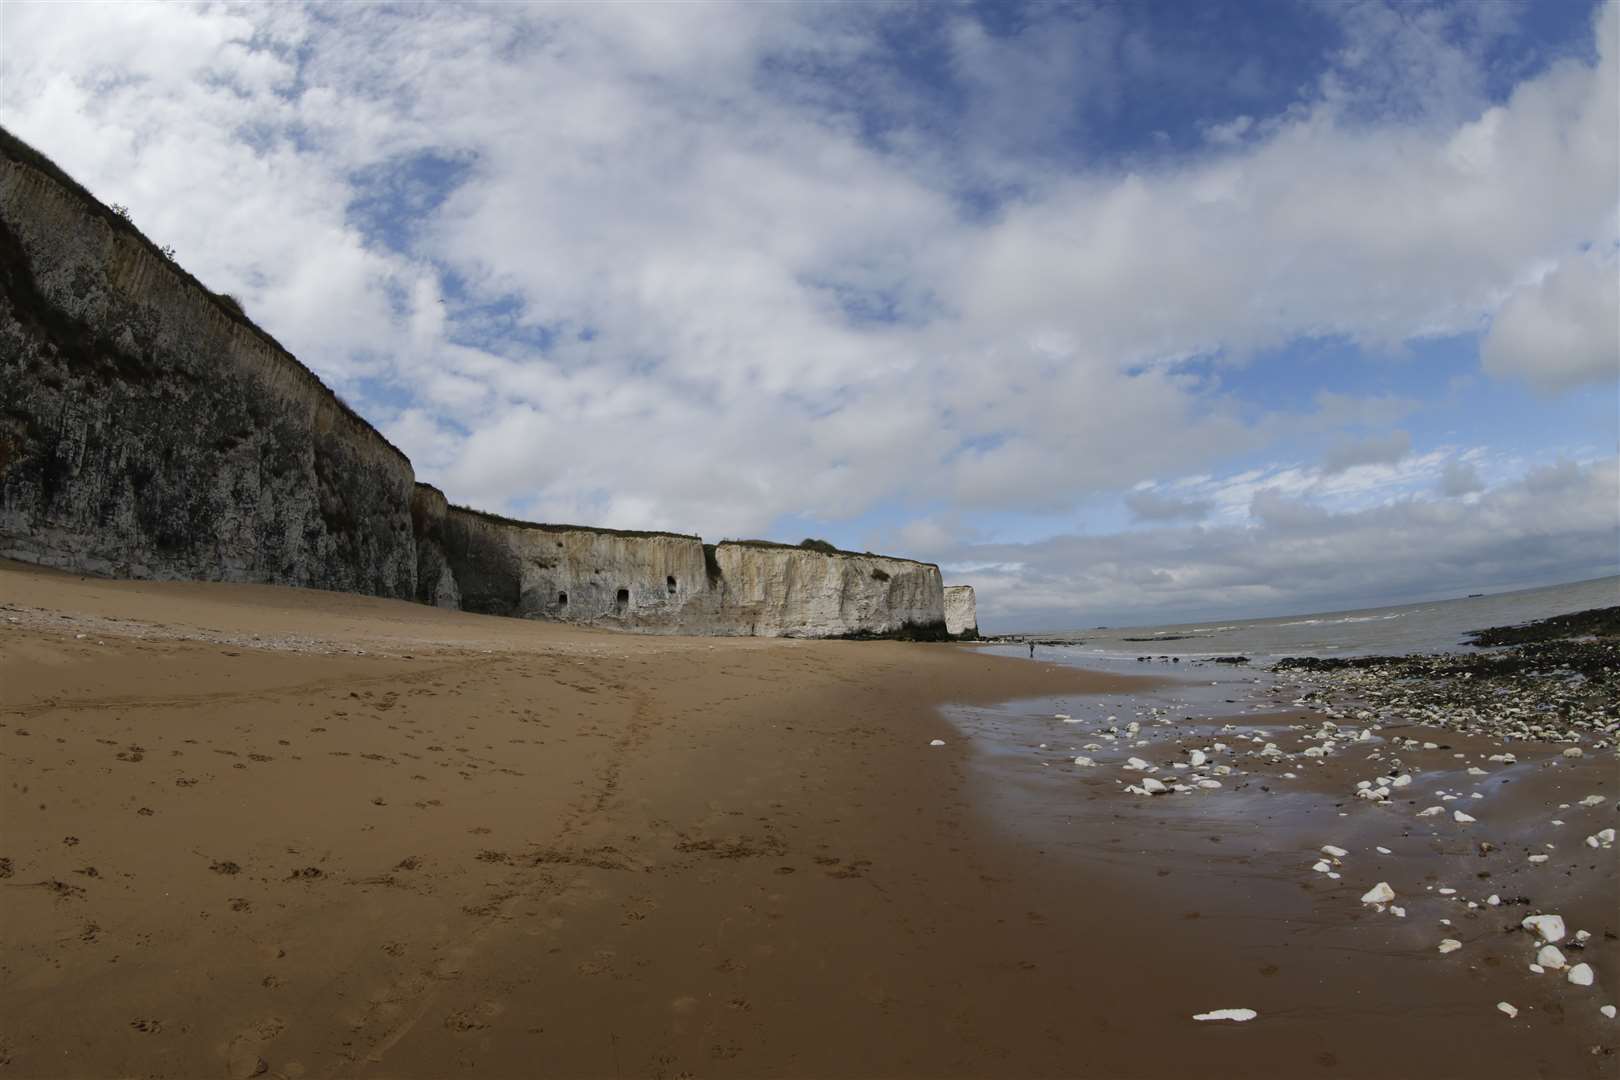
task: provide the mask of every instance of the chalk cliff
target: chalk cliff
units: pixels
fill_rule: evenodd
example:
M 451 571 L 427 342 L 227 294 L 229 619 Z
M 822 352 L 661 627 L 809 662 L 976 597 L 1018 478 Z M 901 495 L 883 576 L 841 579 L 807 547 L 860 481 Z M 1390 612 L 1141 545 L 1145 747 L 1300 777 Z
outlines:
M 404 598 L 448 608 L 651 632 L 786 636 L 944 636 L 947 614 L 939 568 L 910 560 L 750 541 L 704 545 L 699 536 L 526 523 L 453 506 L 437 488 L 416 482 L 411 462 L 226 298 L 210 291 L 44 157 L 0 127 L 0 556 L 109 576 L 267 582 Z
M 415 549 L 409 513 L 413 474 L 409 461 L 278 345 L 169 260 L 132 227 L 0 129 L 0 556 L 65 568 L 120 576 L 274 582 L 406 598 L 415 592 Z
M 976 598 L 973 586 L 944 586 L 943 593 L 944 620 L 947 632 L 954 637 L 977 640 Z

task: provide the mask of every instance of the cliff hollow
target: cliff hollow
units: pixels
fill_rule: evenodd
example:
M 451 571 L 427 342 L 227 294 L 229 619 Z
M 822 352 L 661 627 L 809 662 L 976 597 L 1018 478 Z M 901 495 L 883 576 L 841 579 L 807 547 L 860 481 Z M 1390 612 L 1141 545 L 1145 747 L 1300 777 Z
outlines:
M 435 488 L 417 482 L 410 461 L 223 295 L 212 292 L 44 157 L 0 127 L 0 557 L 109 576 L 279 583 L 402 598 L 480 613 L 552 619 L 647 632 L 789 636 L 945 635 L 944 591 L 938 567 L 905 559 L 749 541 L 704 545 L 699 536 L 520 522 L 454 506 Z

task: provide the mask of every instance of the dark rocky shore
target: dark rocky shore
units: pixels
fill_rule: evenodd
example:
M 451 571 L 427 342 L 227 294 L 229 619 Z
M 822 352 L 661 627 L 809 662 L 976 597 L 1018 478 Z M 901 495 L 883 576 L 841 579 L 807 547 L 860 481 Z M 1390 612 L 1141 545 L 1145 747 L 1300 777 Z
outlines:
M 1273 665 L 1274 673 L 1296 677 L 1302 688 L 1301 698 L 1320 708 L 1336 702 L 1377 714 L 1382 721 L 1428 724 L 1456 731 L 1516 739 L 1570 744 L 1573 751 L 1613 747 L 1620 728 L 1620 606 L 1549 618 L 1515 627 L 1498 627 L 1472 632 L 1470 644 L 1480 647 L 1503 646 L 1480 652 L 1339 658 L 1289 657 Z

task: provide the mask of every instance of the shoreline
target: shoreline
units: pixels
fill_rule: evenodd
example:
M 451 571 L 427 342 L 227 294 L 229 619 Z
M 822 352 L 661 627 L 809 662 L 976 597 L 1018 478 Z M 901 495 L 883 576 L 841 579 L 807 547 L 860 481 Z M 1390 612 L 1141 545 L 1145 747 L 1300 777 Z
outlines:
M 756 1076 L 1274 1076 L 1469 1075 L 1611 1076 L 1614 1026 L 1595 1014 L 1620 966 L 1607 900 L 1615 872 L 1521 864 L 1544 803 L 1606 774 L 1595 757 L 1541 768 L 1540 749 L 1504 769 L 1471 830 L 1431 828 L 1351 796 L 1365 759 L 1301 757 L 1322 723 L 1276 695 L 1240 703 L 1229 679 L 1195 702 L 1179 681 L 1018 662 L 965 646 L 629 636 L 278 587 L 100 582 L 0 565 L 0 663 L 6 923 L 0 1074 L 27 1076 Z M 1524 935 L 1499 926 L 1531 907 L 1467 908 L 1483 870 L 1593 931 L 1598 986 L 1582 990 L 1523 972 Z M 1123 793 L 1125 747 L 1099 736 L 1137 718 L 1155 769 L 1219 739 L 1236 748 L 1222 790 L 1148 799 Z M 1484 761 L 1480 739 L 1451 734 L 1399 757 L 1426 785 L 1459 783 L 1452 752 Z M 1375 871 L 1399 890 L 1405 920 L 1357 903 Z M 1261 1014 L 1249 1024 L 1195 1023 L 1193 1013 L 1242 1006 Z M 1328 843 L 1348 849 L 1333 881 L 1309 868 Z M 1464 948 L 1439 957 L 1440 918 L 1452 918 Z M 1230 722 L 1279 745 L 1276 760 L 1223 727 Z M 1073 767 L 1069 744 L 1098 743 L 1098 768 Z M 1525 1013 L 1512 1023 L 1491 1008 L 1508 991 Z M 1572 835 L 1612 807 L 1565 815 Z

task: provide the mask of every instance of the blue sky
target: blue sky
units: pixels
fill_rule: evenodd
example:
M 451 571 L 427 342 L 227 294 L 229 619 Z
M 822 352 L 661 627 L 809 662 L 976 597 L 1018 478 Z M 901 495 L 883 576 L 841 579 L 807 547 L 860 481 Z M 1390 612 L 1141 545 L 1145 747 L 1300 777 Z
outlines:
M 1620 14 L 1588 0 L 1480 4 L 1264 3 L 226 6 L 218 5 L 0 5 L 0 120 L 133 218 L 211 287 L 240 296 L 251 314 L 388 434 L 452 500 L 537 519 L 796 540 L 806 535 L 941 562 L 948 580 L 975 584 L 986 628 L 1090 626 L 1315 610 L 1571 580 L 1620 570 L 1617 62 Z

